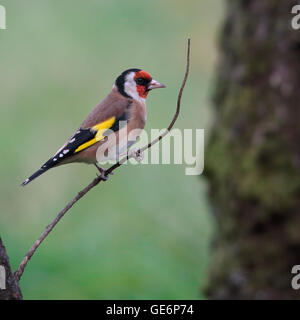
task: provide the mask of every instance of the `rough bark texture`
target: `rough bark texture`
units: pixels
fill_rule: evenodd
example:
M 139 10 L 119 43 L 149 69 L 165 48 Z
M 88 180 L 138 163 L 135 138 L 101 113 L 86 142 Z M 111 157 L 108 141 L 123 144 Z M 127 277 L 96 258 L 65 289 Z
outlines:
M 4 266 L 5 270 L 6 285 L 6 289 L 4 290 L 0 290 L 0 300 L 20 300 L 22 299 L 22 295 L 21 290 L 19 286 L 19 284 L 12 271 L 10 266 L 9 259 L 7 255 L 6 250 L 2 242 L 1 237 L 0 239 L 0 266 Z
M 210 183 L 210 193 L 217 223 L 209 279 L 206 291 L 208 298 L 243 299 L 300 299 L 300 292 L 291 288 L 291 270 L 293 265 L 300 264 L 300 96 L 300 30 L 296 31 L 291 28 L 291 8 L 298 2 L 290 0 L 227 0 L 227 17 L 221 37 L 221 60 L 218 69 L 218 79 L 214 99 L 216 118 L 206 151 L 206 174 Z

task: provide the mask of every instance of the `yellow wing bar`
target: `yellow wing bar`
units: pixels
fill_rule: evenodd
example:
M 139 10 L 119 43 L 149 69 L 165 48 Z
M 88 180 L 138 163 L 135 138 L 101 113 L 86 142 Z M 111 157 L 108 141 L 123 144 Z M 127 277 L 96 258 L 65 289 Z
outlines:
M 76 153 L 83 150 L 101 140 L 104 138 L 103 133 L 108 129 L 112 127 L 112 126 L 115 122 L 115 117 L 112 117 L 107 120 L 100 123 L 92 127 L 91 130 L 95 131 L 97 132 L 94 138 L 84 143 L 78 147 L 75 151 L 75 153 Z

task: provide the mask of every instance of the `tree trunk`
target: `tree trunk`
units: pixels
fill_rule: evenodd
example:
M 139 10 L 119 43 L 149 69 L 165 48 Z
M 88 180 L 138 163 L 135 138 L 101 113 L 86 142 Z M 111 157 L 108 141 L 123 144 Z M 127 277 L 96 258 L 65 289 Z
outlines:
M 292 289 L 291 284 L 292 275 L 291 270 L 294 265 L 300 264 L 300 103 L 300 31 L 293 30 L 291 26 L 292 15 L 291 10 L 298 1 L 286 0 L 227 0 L 227 17 L 221 37 L 221 58 L 214 100 L 216 118 L 206 150 L 206 172 L 210 185 L 210 195 L 215 213 L 216 227 L 209 279 L 206 292 L 208 298 L 221 299 L 291 299 L 300 297 L 300 292 Z
M 21 290 L 19 286 L 19 284 L 12 271 L 10 266 L 9 259 L 7 255 L 6 250 L 2 242 L 1 237 L 0 240 L 0 293 L 0 300 L 22 300 L 22 295 Z M 5 282 L 5 286 L 3 288 L 3 282 Z M 4 273 L 3 266 L 5 270 L 5 272 Z

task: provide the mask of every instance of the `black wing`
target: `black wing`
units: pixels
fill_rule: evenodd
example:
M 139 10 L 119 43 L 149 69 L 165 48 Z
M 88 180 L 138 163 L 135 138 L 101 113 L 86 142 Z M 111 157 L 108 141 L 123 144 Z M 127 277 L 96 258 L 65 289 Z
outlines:
M 59 149 L 57 153 L 45 163 L 44 163 L 40 169 L 33 174 L 22 183 L 22 186 L 24 186 L 39 176 L 55 166 L 63 160 L 72 155 L 78 147 L 79 147 L 84 143 L 94 138 L 97 132 L 98 131 L 96 131 L 92 129 L 79 129 L 69 140 L 61 149 Z
M 54 156 L 50 158 L 47 162 L 43 164 L 41 168 L 24 181 L 22 184 L 24 186 L 51 168 L 57 165 L 63 160 L 75 154 L 84 150 L 98 141 L 101 141 L 95 139 L 99 127 L 105 121 L 91 128 L 85 129 L 80 128 L 68 141 L 62 148 L 58 150 Z M 106 121 L 108 121 L 111 119 L 110 123 L 106 126 L 102 127 L 101 130 L 109 129 L 115 132 L 120 129 L 120 123 L 122 123 L 122 127 L 128 118 L 128 113 L 124 112 L 121 116 L 116 118 L 113 117 Z M 106 135 L 106 131 L 103 134 L 104 137 Z M 81 149 L 80 147 L 85 147 Z

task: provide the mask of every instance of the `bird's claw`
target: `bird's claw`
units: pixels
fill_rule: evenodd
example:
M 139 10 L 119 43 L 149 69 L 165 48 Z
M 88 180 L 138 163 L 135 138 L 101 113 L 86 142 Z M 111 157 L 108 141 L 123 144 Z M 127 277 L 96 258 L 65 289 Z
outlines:
M 140 163 L 144 158 L 144 156 L 143 152 L 140 151 L 140 149 L 133 149 L 129 151 L 128 155 L 129 157 L 133 157 L 136 161 Z
M 103 172 L 100 174 L 96 173 L 98 174 L 96 174 L 97 178 L 101 178 L 101 180 L 106 181 L 108 180 L 109 176 L 105 174 L 107 173 Z
M 97 174 L 97 177 L 102 179 L 103 181 L 107 181 L 109 177 L 110 173 L 112 176 L 113 172 L 107 173 L 105 169 L 102 168 L 97 165 L 95 165 L 99 171 L 100 174 Z

